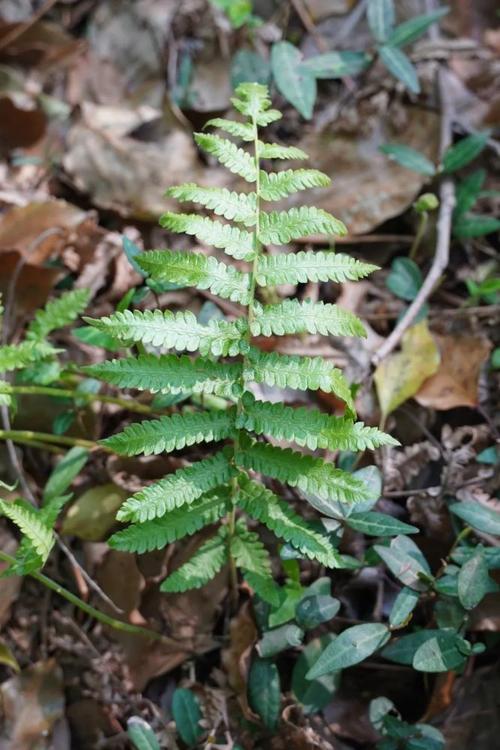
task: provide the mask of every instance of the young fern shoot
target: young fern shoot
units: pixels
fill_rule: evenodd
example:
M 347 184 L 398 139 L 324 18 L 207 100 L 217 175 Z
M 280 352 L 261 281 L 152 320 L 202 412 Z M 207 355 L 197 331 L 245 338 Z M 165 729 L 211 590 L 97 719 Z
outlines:
M 309 234 L 341 235 L 346 233 L 345 225 L 325 211 L 310 206 L 281 211 L 265 211 L 262 203 L 276 201 L 305 188 L 326 186 L 330 179 L 314 168 L 271 172 L 262 170 L 261 159 L 307 159 L 301 149 L 260 141 L 260 129 L 282 117 L 272 106 L 265 85 L 241 84 L 232 103 L 246 121 L 216 119 L 207 123 L 250 145 L 251 152 L 218 135 L 202 133 L 195 136 L 198 145 L 255 188 L 246 194 L 188 184 L 169 189 L 169 195 L 182 202 L 197 203 L 225 221 L 191 213 L 166 213 L 159 222 L 172 232 L 186 233 L 247 264 L 246 272 L 199 252 L 149 251 L 135 259 L 154 280 L 193 286 L 241 304 L 244 313 L 235 321 L 213 320 L 202 326 L 190 312 L 152 311 L 123 311 L 89 323 L 120 341 L 158 347 L 166 353 L 144 353 L 87 367 L 90 374 L 117 386 L 166 393 L 217 394 L 233 403 L 225 411 L 189 410 L 159 419 L 132 424 L 103 442 L 120 455 L 155 454 L 198 444 L 226 441 L 222 449 L 141 489 L 123 503 L 117 519 L 131 524 L 111 537 L 110 544 L 117 549 L 140 553 L 160 548 L 212 524 L 219 527 L 186 563 L 170 574 L 162 584 L 162 591 L 179 592 L 205 585 L 226 565 L 239 569 L 250 587 L 268 603 L 279 604 L 279 590 L 272 577 L 270 556 L 258 534 L 249 529 L 246 518 L 262 523 L 303 556 L 330 568 L 343 567 L 343 559 L 327 537 L 263 484 L 265 476 L 299 489 L 326 507 L 369 500 L 370 491 L 363 481 L 316 456 L 264 442 L 267 437 L 315 450 L 319 448 L 359 450 L 397 442 L 377 429 L 356 421 L 350 388 L 341 371 L 322 358 L 268 353 L 257 348 L 253 337 L 308 333 L 363 337 L 363 325 L 354 315 L 332 304 L 293 300 L 267 305 L 258 301 L 259 290 L 289 282 L 358 280 L 376 268 L 343 254 L 328 251 L 266 254 L 266 245 L 282 245 Z M 330 416 L 316 409 L 256 400 L 251 390 L 255 384 L 333 393 L 346 403 L 345 417 Z M 193 359 L 183 352 L 199 352 Z

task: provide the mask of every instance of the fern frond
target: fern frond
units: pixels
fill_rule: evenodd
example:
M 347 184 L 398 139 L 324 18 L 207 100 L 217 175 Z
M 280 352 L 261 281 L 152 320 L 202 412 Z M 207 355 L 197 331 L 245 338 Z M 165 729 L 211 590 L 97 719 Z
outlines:
M 205 123 L 204 128 L 213 127 L 220 129 L 235 137 L 240 138 L 245 141 L 249 142 L 254 140 L 254 130 L 250 124 L 229 120 L 222 118 L 213 118 Z
M 335 417 L 307 407 L 294 408 L 283 404 L 256 400 L 249 394 L 244 394 L 244 410 L 237 416 L 236 427 L 261 435 L 269 435 L 276 439 L 295 443 L 313 450 L 319 449 L 360 451 L 368 449 L 372 450 L 383 445 L 399 445 L 398 441 L 375 427 L 366 426 L 363 422 L 357 422 L 345 417 Z
M 321 499 L 329 499 L 338 502 L 352 503 L 368 499 L 369 495 L 367 485 L 347 472 L 335 468 L 321 459 L 302 454 L 290 449 L 285 449 L 262 443 L 255 443 L 249 447 L 237 450 L 235 454 L 236 464 L 242 468 L 249 469 L 273 478 L 309 493 L 317 495 Z
M 325 187 L 329 185 L 331 181 L 327 175 L 315 169 L 301 169 L 295 170 L 289 169 L 278 172 L 272 172 L 268 173 L 264 171 L 260 171 L 260 195 L 263 200 L 268 201 L 276 201 L 289 196 L 303 189 L 318 187 Z
M 244 370 L 244 376 L 247 381 L 252 381 L 282 388 L 290 388 L 300 390 L 316 390 L 320 389 L 328 393 L 333 393 L 346 402 L 350 409 L 354 410 L 350 389 L 340 369 L 336 368 L 330 361 L 324 360 L 320 357 L 304 357 L 293 355 L 284 355 L 276 353 L 266 353 L 252 348 L 247 356 L 247 365 Z
M 222 249 L 229 255 L 237 259 L 252 260 L 254 255 L 253 242 L 253 236 L 250 232 L 195 214 L 179 214 L 168 212 L 160 216 L 160 225 L 164 228 L 171 231 L 195 236 L 201 242 Z
M 121 359 L 114 359 L 83 368 L 89 375 L 120 387 L 176 394 L 186 392 L 213 394 L 224 396 L 230 394 L 233 386 L 241 377 L 242 367 L 240 363 L 225 363 L 222 367 L 220 363 L 201 357 L 192 360 L 186 355 L 181 356 L 170 354 L 157 357 L 153 355 L 142 355 Z
M 57 351 L 49 344 L 43 341 L 24 341 L 18 344 L 0 346 L 0 372 L 10 371 L 23 368 L 30 364 L 53 354 Z
M 17 500 L 13 502 L 7 502 L 0 499 L 0 511 L 16 525 L 25 537 L 29 540 L 36 552 L 40 557 L 43 565 L 47 559 L 54 543 L 54 536 L 51 528 L 46 526 L 43 522 L 40 516 L 34 508 L 23 500 Z
M 219 296 L 245 305 L 249 303 L 250 285 L 250 279 L 248 274 L 242 273 L 211 256 L 206 256 L 201 253 L 178 252 L 167 250 L 155 250 L 139 254 L 135 260 L 144 271 L 151 275 L 153 279 L 160 281 L 168 281 L 182 285 L 193 286 L 201 290 L 207 289 Z
M 253 226 L 256 222 L 257 200 L 256 193 L 240 193 L 223 188 L 207 187 L 201 187 L 193 183 L 188 183 L 173 187 L 167 191 L 167 195 L 182 202 L 198 203 L 211 210 L 216 214 L 230 220 L 243 223 L 247 226 Z
M 228 169 L 233 173 L 237 174 L 250 183 L 256 182 L 257 172 L 255 161 L 251 155 L 231 142 L 216 135 L 200 133 L 194 133 L 196 144 L 206 152 L 214 156 Z
M 245 318 L 231 322 L 224 320 L 210 320 L 207 326 L 200 325 L 192 312 L 186 311 L 174 313 L 168 310 L 163 311 L 156 309 L 143 311 L 135 310 L 126 310 L 98 319 L 84 318 L 85 321 L 99 330 L 119 340 L 131 342 L 140 342 L 154 346 L 192 352 L 198 350 L 204 356 L 210 354 L 217 356 L 237 356 L 240 352 L 240 343 L 247 324 Z
M 236 503 L 252 518 L 262 523 L 278 537 L 283 539 L 297 549 L 307 558 L 318 561 L 327 567 L 332 568 L 339 567 L 338 554 L 327 538 L 313 529 L 308 522 L 295 513 L 290 506 L 265 487 L 251 480 L 244 482 L 240 480 L 238 492 L 236 496 Z
M 259 142 L 259 158 L 268 159 L 299 160 L 304 160 L 308 158 L 308 156 L 302 149 L 292 146 L 283 146 L 279 144 Z
M 253 82 L 247 83 L 239 84 L 235 91 L 235 96 L 231 100 L 234 107 L 241 113 L 248 117 L 258 125 L 263 126 L 268 124 L 282 117 L 281 113 L 276 110 L 270 109 L 271 105 L 271 100 L 269 97 L 269 91 L 267 86 Z
M 295 299 L 288 299 L 278 304 L 262 306 L 254 302 L 251 326 L 251 331 L 254 336 L 292 335 L 305 333 L 340 336 L 351 336 L 366 337 L 366 332 L 360 320 L 352 312 L 332 304 L 307 300 L 302 302 Z
M 363 278 L 379 268 L 375 265 L 364 263 L 345 254 L 326 251 L 300 251 L 295 253 L 259 257 L 257 266 L 256 281 L 258 285 L 264 287 L 285 284 L 305 283 L 309 281 L 333 281 L 338 283 Z
M 271 574 L 271 563 L 269 553 L 262 542 L 257 533 L 249 531 L 243 521 L 240 519 L 236 525 L 235 533 L 231 540 L 230 546 L 232 555 L 238 567 L 246 571 L 251 572 L 259 576 L 266 577 Z
M 188 561 L 167 577 L 160 587 L 160 591 L 172 593 L 200 588 L 214 578 L 227 562 L 228 558 L 228 548 L 226 542 L 226 528 L 221 526 L 217 534 L 203 544 Z
M 91 292 L 87 289 L 78 289 L 65 292 L 59 298 L 49 301 L 43 309 L 38 311 L 27 329 L 26 336 L 27 340 L 35 340 L 39 341 L 43 339 L 53 330 L 64 327 L 75 320 L 85 309 L 88 303 Z
M 228 490 L 221 489 L 201 497 L 190 505 L 172 510 L 161 518 L 132 525 L 114 534 L 109 540 L 109 545 L 114 549 L 134 553 L 143 554 L 150 551 L 163 549 L 166 545 L 186 536 L 191 536 L 202 528 L 217 522 L 227 512 L 228 504 Z
M 197 462 L 186 468 L 180 469 L 157 482 L 144 488 L 125 501 L 117 515 L 117 520 L 142 522 L 162 516 L 169 511 L 191 503 L 202 495 L 228 482 L 235 474 L 235 470 L 224 452 L 221 451 L 210 458 Z
M 121 432 L 99 442 L 119 455 L 132 456 L 140 454 L 148 455 L 179 450 L 191 445 L 222 440 L 233 435 L 236 411 L 234 407 L 230 409 L 208 412 L 185 412 L 129 425 Z
M 259 239 L 264 245 L 273 244 L 277 245 L 290 243 L 290 241 L 315 234 L 334 235 L 342 236 L 348 233 L 344 224 L 327 212 L 317 208 L 306 206 L 297 208 L 292 208 L 287 211 L 271 212 L 261 212 L 260 217 Z

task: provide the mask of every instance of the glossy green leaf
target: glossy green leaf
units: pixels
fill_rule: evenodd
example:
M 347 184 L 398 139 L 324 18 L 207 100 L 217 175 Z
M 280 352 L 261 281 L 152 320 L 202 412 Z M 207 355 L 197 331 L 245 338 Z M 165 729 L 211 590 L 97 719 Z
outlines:
M 453 234 L 459 238 L 470 238 L 479 237 L 496 232 L 500 230 L 500 220 L 493 217 L 474 214 L 470 213 L 463 216 L 453 225 Z
M 363 52 L 347 51 L 340 51 L 336 52 L 329 52 L 309 58 L 301 64 L 301 69 L 309 71 L 315 78 L 322 79 L 334 79 L 349 76 L 355 76 L 364 70 L 370 62 L 370 56 Z
M 324 622 L 331 620 L 338 612 L 340 608 L 340 601 L 329 595 L 311 594 L 303 597 L 297 606 L 295 614 L 296 619 L 301 628 L 307 630 L 312 629 Z
M 453 214 L 453 219 L 454 223 L 458 223 L 461 218 L 474 206 L 480 195 L 486 176 L 486 172 L 483 168 L 473 172 L 458 183 L 455 192 L 455 206 Z
M 368 23 L 375 39 L 378 42 L 385 42 L 391 34 L 395 20 L 395 9 L 393 0 L 368 0 L 367 11 L 367 15 Z
M 446 173 L 451 173 L 463 167 L 476 158 L 485 147 L 489 136 L 488 132 L 472 134 L 462 139 L 456 144 L 449 147 L 444 154 L 442 163 L 443 169 Z
M 396 536 L 400 534 L 409 534 L 418 533 L 418 528 L 414 526 L 407 524 L 389 515 L 371 511 L 364 513 L 351 513 L 346 520 L 346 524 L 355 530 L 370 536 Z
M 420 269 L 412 259 L 405 257 L 396 257 L 391 264 L 391 270 L 386 281 L 386 285 L 391 292 L 401 299 L 408 301 L 412 301 L 418 293 L 423 282 L 423 278 Z
M 249 704 L 252 709 L 261 719 L 266 727 L 271 730 L 275 729 L 278 723 L 279 719 L 281 696 L 281 688 L 279 674 L 277 667 L 273 662 L 267 659 L 256 658 L 252 662 L 248 679 L 248 698 Z
M 292 675 L 292 690 L 295 697 L 302 707 L 303 713 L 308 714 L 319 712 L 330 702 L 340 683 L 340 672 L 334 672 L 328 673 L 314 680 L 307 679 L 306 675 L 310 669 L 328 645 L 333 642 L 336 636 L 328 633 L 311 641 L 305 648 L 295 664 Z
M 389 568 L 395 577 L 407 586 L 418 591 L 425 590 L 429 586 L 422 580 L 422 576 L 427 577 L 431 575 L 429 567 L 422 554 L 414 542 L 405 536 L 397 536 L 391 542 L 390 546 L 375 545 L 374 549 Z
M 323 652 L 306 675 L 308 679 L 315 679 L 327 673 L 347 668 L 364 660 L 384 645 L 390 637 L 390 631 L 385 625 L 377 623 L 370 623 L 354 626 L 343 631 Z
M 411 43 L 422 36 L 430 26 L 438 21 L 449 12 L 449 7 L 442 7 L 432 12 L 416 16 L 397 26 L 390 35 L 387 40 L 390 45 L 395 47 L 404 46 Z
M 160 750 L 160 745 L 152 729 L 147 722 L 138 716 L 133 716 L 127 720 L 127 734 L 133 746 L 137 750 Z
M 433 638 L 441 631 L 437 629 L 423 629 L 400 637 L 392 641 L 389 645 L 385 647 L 381 653 L 382 656 L 390 661 L 405 665 L 411 665 L 415 654 L 421 645 Z
M 388 156 L 402 166 L 421 174 L 428 176 L 433 176 L 436 170 L 434 164 L 422 153 L 404 144 L 388 143 L 380 146 L 380 151 Z
M 301 628 L 292 623 L 287 623 L 283 625 L 265 632 L 257 644 L 257 651 L 262 658 L 269 658 L 287 649 L 299 646 L 302 642 L 304 632 Z
M 412 93 L 418 94 L 420 90 L 417 71 L 415 67 L 408 57 L 399 48 L 388 45 L 385 45 L 379 48 L 380 59 L 390 73 L 403 83 Z
M 284 41 L 273 44 L 271 56 L 271 65 L 274 78 L 279 91 L 299 112 L 306 119 L 311 119 L 316 96 L 316 80 L 313 74 L 301 65 L 302 61 L 302 54 L 293 44 Z
M 182 739 L 189 747 L 193 747 L 198 741 L 203 731 L 199 724 L 200 720 L 202 716 L 198 700 L 194 693 L 190 690 L 182 688 L 178 688 L 173 692 L 172 703 L 172 712 L 178 733 Z
M 461 668 L 465 663 L 467 656 L 467 642 L 463 639 L 454 631 L 440 630 L 431 638 L 425 641 L 416 651 L 413 658 L 413 667 L 418 671 L 429 672 L 433 673 L 438 672 L 444 672 Z
M 475 555 L 468 560 L 462 567 L 458 575 L 458 593 L 459 599 L 464 608 L 468 610 L 474 609 L 480 602 L 488 591 L 490 581 L 488 573 L 488 568 L 483 554 L 479 550 Z
M 476 530 L 495 535 L 500 535 L 500 512 L 484 506 L 476 502 L 463 502 L 450 505 L 450 511 Z
M 409 622 L 412 613 L 418 604 L 419 598 L 419 593 L 410 588 L 405 586 L 400 591 L 394 601 L 389 617 L 389 623 L 391 628 L 395 629 L 403 627 Z

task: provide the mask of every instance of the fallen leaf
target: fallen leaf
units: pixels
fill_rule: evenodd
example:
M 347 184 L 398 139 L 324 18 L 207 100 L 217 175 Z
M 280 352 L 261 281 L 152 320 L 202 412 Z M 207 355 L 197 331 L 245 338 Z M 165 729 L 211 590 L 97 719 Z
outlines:
M 69 35 L 57 24 L 40 20 L 29 26 L 11 42 L 7 43 L 0 51 L 0 59 L 12 61 L 24 67 L 38 66 L 40 68 L 56 64 L 60 66 L 68 62 L 77 54 L 84 49 L 85 44 Z M 6 37 L 17 32 L 22 23 L 10 23 L 0 20 L 0 42 Z
M 476 407 L 478 403 L 478 385 L 481 368 L 488 358 L 491 350 L 491 343 L 483 338 L 468 336 L 455 337 L 451 336 L 435 336 L 440 351 L 441 359 L 439 367 L 435 373 L 425 381 L 414 397 L 423 406 L 440 410 L 445 410 L 463 406 Z
M 56 268 L 48 268 L 26 263 L 22 265 L 23 261 L 22 255 L 18 251 L 4 252 L 0 251 L 0 292 L 5 300 L 11 286 L 11 281 L 16 268 L 22 264 L 21 270 L 18 276 L 12 303 L 13 317 L 11 321 L 12 329 L 16 327 L 19 318 L 31 317 L 34 312 L 45 304 L 54 285 L 61 276 L 61 270 Z
M 8 151 L 15 148 L 26 148 L 31 146 L 41 139 L 45 132 L 47 121 L 43 110 L 34 105 L 30 107 L 24 107 L 13 98 L 3 95 L 0 99 L 0 141 L 2 150 Z
M 51 743 L 50 735 L 58 719 L 62 718 L 64 709 L 64 699 L 62 671 L 52 659 L 33 665 L 0 685 L 0 694 L 4 715 L 4 721 L 1 728 L 0 743 L 2 750 L 49 750 Z
M 425 380 L 435 373 L 439 366 L 440 358 L 439 351 L 435 341 L 428 328 L 427 322 L 424 320 L 408 329 L 402 339 L 400 352 L 391 355 L 381 362 L 375 372 L 374 377 L 382 415 L 384 419 L 399 406 L 407 400 L 415 395 Z
M 227 674 L 229 684 L 236 693 L 244 711 L 248 711 L 247 693 L 248 673 L 250 665 L 250 657 L 252 648 L 258 637 L 257 629 L 250 608 L 250 603 L 247 601 L 231 621 L 229 627 L 230 644 L 222 653 L 222 663 Z
M 332 178 L 332 187 L 311 190 L 297 198 L 292 198 L 286 205 L 310 204 L 328 210 L 344 222 L 351 234 L 368 233 L 387 219 L 400 215 L 413 201 L 428 178 L 401 167 L 380 152 L 378 147 L 390 141 L 403 143 L 421 152 L 433 161 L 436 155 L 439 135 L 439 118 L 431 112 L 415 107 L 402 110 L 405 125 L 395 133 L 392 128 L 395 113 L 391 107 L 379 112 L 364 112 L 362 105 L 353 117 L 358 118 L 353 132 L 326 130 L 309 134 L 297 145 L 310 155 L 310 166 L 320 169 Z
M 4 641 L 0 639 L 0 663 L 11 668 L 16 672 L 20 673 L 20 667 L 14 655 L 11 650 Z
M 109 531 L 116 523 L 116 512 L 128 495 L 126 491 L 110 482 L 109 484 L 92 487 L 81 495 L 69 508 L 64 519 L 61 533 L 73 535 L 85 540 L 97 542 L 105 539 Z

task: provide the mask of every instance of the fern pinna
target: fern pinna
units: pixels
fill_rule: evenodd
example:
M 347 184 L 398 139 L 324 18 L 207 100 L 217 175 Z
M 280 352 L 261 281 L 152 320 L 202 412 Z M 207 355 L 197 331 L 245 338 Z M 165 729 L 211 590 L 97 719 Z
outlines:
M 153 281 L 190 285 L 241 304 L 243 312 L 237 320 L 213 320 L 202 326 L 191 312 L 125 310 L 89 323 L 123 342 L 141 344 L 141 354 L 88 367 L 90 374 L 118 386 L 164 393 L 213 394 L 227 398 L 227 410 L 187 410 L 161 419 L 135 423 L 103 442 L 122 455 L 153 454 L 178 450 L 196 444 L 224 441 L 225 445 L 212 455 L 151 484 L 127 499 L 118 513 L 118 520 L 131 524 L 110 539 L 113 548 L 140 553 L 160 548 L 211 524 L 219 527 L 185 564 L 170 574 L 161 586 L 166 593 L 204 586 L 227 564 L 241 572 L 250 588 L 271 604 L 279 603 L 279 589 L 273 582 L 269 553 L 253 528 L 261 522 L 303 556 L 330 568 L 343 567 L 343 560 L 325 532 L 296 513 L 291 506 L 263 484 L 264 476 L 299 489 L 315 504 L 351 504 L 369 499 L 369 488 L 359 479 L 316 456 L 266 442 L 266 438 L 307 448 L 363 450 L 396 441 L 374 428 L 355 421 L 351 391 L 341 371 L 320 357 L 292 356 L 260 351 L 252 337 L 308 333 L 363 337 L 363 325 L 354 315 L 332 304 L 293 300 L 264 305 L 257 300 L 259 290 L 290 282 L 357 280 L 375 268 L 343 254 L 328 251 L 266 254 L 266 245 L 282 245 L 309 234 L 343 235 L 346 227 L 327 212 L 309 206 L 282 211 L 265 211 L 261 203 L 276 201 L 305 188 L 326 186 L 330 178 L 314 169 L 263 172 L 260 160 L 307 158 L 300 149 L 260 141 L 258 129 L 282 117 L 271 105 L 265 85 L 241 84 L 232 103 L 246 121 L 212 120 L 207 124 L 252 145 L 253 153 L 216 134 L 195 134 L 197 145 L 255 188 L 246 194 L 188 183 L 168 190 L 170 197 L 209 209 L 227 222 L 192 213 L 165 213 L 159 223 L 172 232 L 187 233 L 246 264 L 246 271 L 199 252 L 148 251 L 135 259 Z M 330 416 L 316 409 L 255 400 L 253 384 L 333 393 L 345 402 L 345 417 Z M 147 353 L 147 345 L 180 353 Z M 194 358 L 180 352 L 199 352 Z

